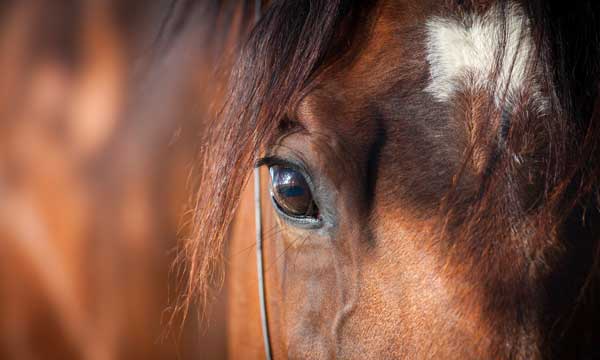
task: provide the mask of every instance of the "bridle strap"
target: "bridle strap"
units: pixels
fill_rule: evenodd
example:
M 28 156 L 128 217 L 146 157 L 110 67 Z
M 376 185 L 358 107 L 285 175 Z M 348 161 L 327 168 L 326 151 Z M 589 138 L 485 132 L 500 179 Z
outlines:
M 255 11 L 254 15 L 255 19 L 255 26 L 259 21 L 260 20 L 262 13 L 262 0 L 255 0 L 255 4 L 254 7 Z
M 271 346 L 267 313 L 266 298 L 264 275 L 264 266 L 263 243 L 262 228 L 261 195 L 261 183 L 260 168 L 254 168 L 255 211 L 256 245 L 257 270 L 258 284 L 258 290 L 262 331 L 263 337 L 266 360 L 271 360 L 272 358 Z M 255 25 L 259 22 L 262 12 L 262 0 L 255 0 Z
M 260 168 L 254 168 L 255 196 L 255 209 L 256 243 L 257 270 L 258 282 L 258 291 L 260 307 L 261 323 L 266 359 L 272 360 L 271 347 L 268 322 L 266 305 L 264 273 L 263 241 L 262 230 L 261 197 L 261 193 Z

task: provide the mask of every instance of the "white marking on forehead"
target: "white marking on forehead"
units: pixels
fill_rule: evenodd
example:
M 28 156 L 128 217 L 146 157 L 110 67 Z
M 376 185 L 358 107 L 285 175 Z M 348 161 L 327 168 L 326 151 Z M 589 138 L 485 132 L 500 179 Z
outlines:
M 493 7 L 484 15 L 472 14 L 463 19 L 448 19 L 437 17 L 430 19 L 427 23 L 427 57 L 430 67 L 430 83 L 425 90 L 439 101 L 448 101 L 461 86 L 467 86 L 476 89 L 489 89 L 493 94 L 498 105 L 506 97 L 508 101 L 520 91 L 528 76 L 528 63 L 533 45 L 529 24 L 521 9 L 516 5 L 510 3 L 505 12 L 505 18 L 501 17 L 503 11 L 498 7 Z M 489 87 L 494 74 L 498 74 L 494 90 Z M 499 64 L 497 59 L 500 55 L 502 60 Z

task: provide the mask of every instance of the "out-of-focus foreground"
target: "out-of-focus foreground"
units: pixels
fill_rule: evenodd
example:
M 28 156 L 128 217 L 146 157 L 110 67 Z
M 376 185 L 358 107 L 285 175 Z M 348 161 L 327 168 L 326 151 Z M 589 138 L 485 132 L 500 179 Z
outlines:
M 154 56 L 156 35 L 168 6 L 166 1 L 54 1 L 17 0 L 0 2 L 0 262 L 0 359 L 156 359 L 217 358 L 221 351 L 223 336 L 216 319 L 209 333 L 203 334 L 191 320 L 184 328 L 166 326 L 170 317 L 168 306 L 179 297 L 172 266 L 177 239 L 186 236 L 185 213 L 193 176 L 193 164 L 198 150 L 199 122 L 192 111 L 201 106 L 196 89 L 204 76 L 192 64 L 201 49 L 191 36 L 180 36 L 166 56 Z

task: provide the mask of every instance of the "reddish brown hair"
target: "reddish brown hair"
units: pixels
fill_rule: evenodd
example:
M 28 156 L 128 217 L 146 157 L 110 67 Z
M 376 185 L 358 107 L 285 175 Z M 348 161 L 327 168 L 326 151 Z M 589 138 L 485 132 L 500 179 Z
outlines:
M 535 62 L 542 72 L 542 85 L 550 94 L 548 115 L 533 123 L 527 118 L 517 118 L 505 134 L 504 144 L 482 142 L 488 154 L 477 192 L 466 197 L 459 189 L 461 178 L 457 177 L 456 190 L 448 194 L 441 210 L 446 214 L 449 226 L 443 230 L 451 232 L 468 256 L 474 259 L 481 253 L 499 251 L 493 244 L 478 243 L 481 233 L 502 221 L 509 230 L 523 214 L 535 214 L 537 234 L 532 237 L 534 242 L 555 242 L 561 232 L 571 232 L 584 243 L 561 245 L 588 248 L 594 254 L 585 260 L 589 278 L 597 277 L 599 202 L 599 174 L 600 104 L 598 100 L 600 41 L 599 10 L 592 0 L 566 5 L 559 1 L 532 1 L 523 3 L 532 27 L 537 50 Z M 274 131 L 285 121 L 288 109 L 293 106 L 300 92 L 318 72 L 332 65 L 351 49 L 344 45 L 360 46 L 349 30 L 367 22 L 368 9 L 377 2 L 365 2 L 361 5 L 348 1 L 304 1 L 274 1 L 267 8 L 262 19 L 252 30 L 240 50 L 231 72 L 228 94 L 223 110 L 212 124 L 204 139 L 201 182 L 196 200 L 196 219 L 194 235 L 185 245 L 184 255 L 188 260 L 188 300 L 199 297 L 205 300 L 211 282 L 219 278 L 214 270 L 220 262 L 223 243 L 243 189 L 262 145 L 268 142 Z M 540 191 L 524 196 L 531 188 L 523 185 L 509 159 L 506 149 L 531 145 L 541 156 L 531 160 L 533 183 Z M 515 243 L 515 252 L 525 251 L 527 259 L 538 265 L 552 266 L 553 254 L 530 253 L 528 244 Z M 512 291 L 507 282 L 487 283 L 499 303 L 504 301 L 503 292 Z M 503 268 L 506 262 L 482 264 L 493 273 L 511 272 Z M 495 234 L 506 241 L 520 241 L 509 234 Z M 520 295 L 529 297 L 538 284 L 528 284 L 531 291 Z M 590 295 L 590 280 L 580 291 Z M 462 5 L 476 7 L 480 2 L 467 2 Z M 497 259 L 506 258 L 509 254 L 498 254 Z M 537 279 L 552 282 L 541 274 Z M 526 313 L 534 310 L 524 308 L 518 310 Z M 506 9 L 507 1 L 498 1 Z

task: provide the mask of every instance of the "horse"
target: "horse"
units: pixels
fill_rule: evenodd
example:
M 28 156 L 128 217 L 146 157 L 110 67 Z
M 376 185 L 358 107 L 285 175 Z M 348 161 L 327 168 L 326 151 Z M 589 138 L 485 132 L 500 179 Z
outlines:
M 201 76 L 193 65 L 201 52 L 184 33 L 170 44 L 170 51 L 158 61 L 150 61 L 154 39 L 167 8 L 164 3 L 139 1 L 65 1 L 9 0 L 0 2 L 0 210 L 0 359 L 14 360 L 43 359 L 149 359 L 195 359 L 201 351 L 212 353 L 212 358 L 224 358 L 224 327 L 212 326 L 210 334 L 200 333 L 196 324 L 190 322 L 180 331 L 167 333 L 168 305 L 177 295 L 175 277 L 170 277 L 178 236 L 185 236 L 188 227 L 181 223 L 193 180 L 189 170 L 197 155 L 196 131 L 201 127 L 190 108 L 198 106 L 194 91 Z
M 194 6 L 202 9 L 207 44 L 214 50 L 215 78 L 204 84 L 214 103 L 203 135 L 193 234 L 183 245 L 188 294 L 181 306 L 210 301 L 212 291 L 225 283 L 227 294 L 228 353 L 232 358 L 463 359 L 480 358 L 519 359 L 600 358 L 598 263 L 600 259 L 600 101 L 600 8 L 595 1 L 485 0 L 412 1 L 408 0 L 276 0 L 249 2 L 175 1 L 164 38 L 176 36 Z M 257 259 L 248 251 L 260 241 Z

